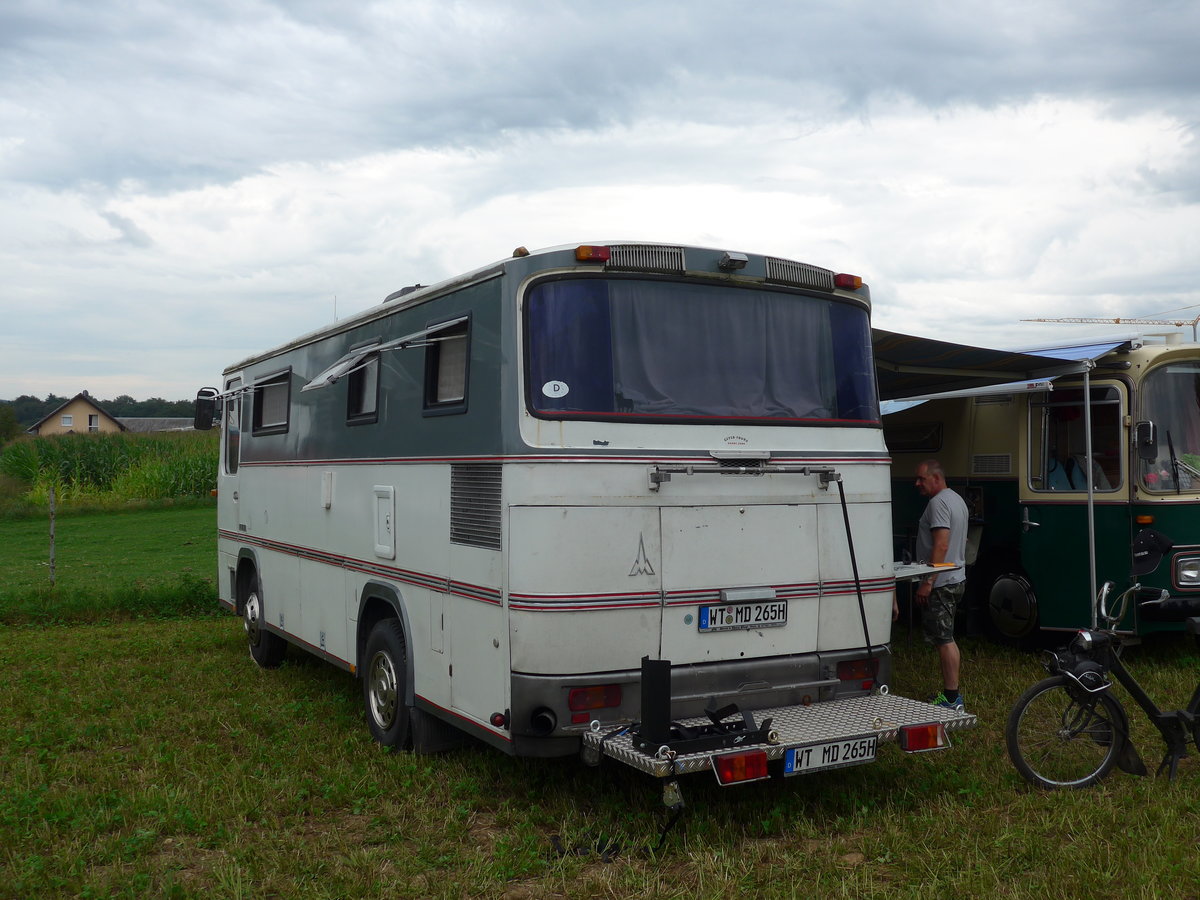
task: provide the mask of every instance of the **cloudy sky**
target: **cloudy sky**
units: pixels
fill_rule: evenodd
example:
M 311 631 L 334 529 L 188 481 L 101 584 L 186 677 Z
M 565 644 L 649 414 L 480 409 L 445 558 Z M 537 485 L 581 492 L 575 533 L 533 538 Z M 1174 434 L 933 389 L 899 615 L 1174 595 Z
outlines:
M 1123 329 L 1021 323 L 1034 316 L 1195 317 L 1200 311 L 1200 4 L 1194 2 L 817 0 L 580 2 L 362 0 L 4 0 L 0 5 L 0 398 L 44 394 L 184 398 L 217 379 L 225 365 L 378 302 L 401 285 L 438 281 L 527 248 L 606 239 L 692 243 L 773 254 L 862 275 L 872 288 L 877 326 L 996 347 L 1024 346 Z

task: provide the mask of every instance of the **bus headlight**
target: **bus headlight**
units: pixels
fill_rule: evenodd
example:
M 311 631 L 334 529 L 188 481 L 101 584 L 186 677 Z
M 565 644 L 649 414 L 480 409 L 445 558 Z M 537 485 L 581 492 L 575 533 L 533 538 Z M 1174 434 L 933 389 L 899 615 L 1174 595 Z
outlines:
M 1181 557 L 1175 560 L 1175 583 L 1181 588 L 1200 588 L 1200 557 Z

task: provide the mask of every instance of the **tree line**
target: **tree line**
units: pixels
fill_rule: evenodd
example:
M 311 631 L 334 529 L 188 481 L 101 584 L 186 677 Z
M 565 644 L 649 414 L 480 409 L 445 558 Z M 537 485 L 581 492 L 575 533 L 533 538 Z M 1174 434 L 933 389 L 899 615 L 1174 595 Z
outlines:
M 22 395 L 13 400 L 0 400 L 0 442 L 5 441 L 25 430 L 71 399 L 50 393 L 44 400 L 30 395 Z M 120 395 L 112 400 L 93 400 L 104 410 L 114 417 L 167 417 L 190 418 L 194 411 L 194 402 L 190 400 L 170 401 L 156 397 L 140 401 L 128 395 Z

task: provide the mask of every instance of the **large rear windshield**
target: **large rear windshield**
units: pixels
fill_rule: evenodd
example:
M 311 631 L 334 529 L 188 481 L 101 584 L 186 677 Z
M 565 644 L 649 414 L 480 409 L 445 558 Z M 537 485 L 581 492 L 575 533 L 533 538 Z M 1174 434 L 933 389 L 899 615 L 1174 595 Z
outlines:
M 529 291 L 526 306 L 529 400 L 533 414 L 551 418 L 670 420 L 764 420 L 800 424 L 879 422 L 867 311 L 839 301 L 784 292 L 637 278 L 576 278 L 541 282 Z

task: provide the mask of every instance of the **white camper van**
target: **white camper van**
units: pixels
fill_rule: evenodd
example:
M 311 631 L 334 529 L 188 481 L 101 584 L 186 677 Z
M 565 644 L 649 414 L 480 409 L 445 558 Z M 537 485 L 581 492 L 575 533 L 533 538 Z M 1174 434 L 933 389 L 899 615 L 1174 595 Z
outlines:
M 657 776 L 714 767 L 723 783 L 870 762 L 882 740 L 916 750 L 946 746 L 946 731 L 973 726 L 976 717 L 889 695 L 889 641 L 896 576 L 892 560 L 888 455 L 883 442 L 872 355 L 869 292 L 861 279 L 793 261 L 717 249 L 627 243 L 562 247 L 513 257 L 439 284 L 402 290 L 360 314 L 233 365 L 197 399 L 198 419 L 220 418 L 219 516 L 220 601 L 243 617 L 252 655 L 259 666 L 276 667 L 291 644 L 361 676 L 368 726 L 382 744 L 426 752 L 465 732 L 514 755 L 610 757 Z

